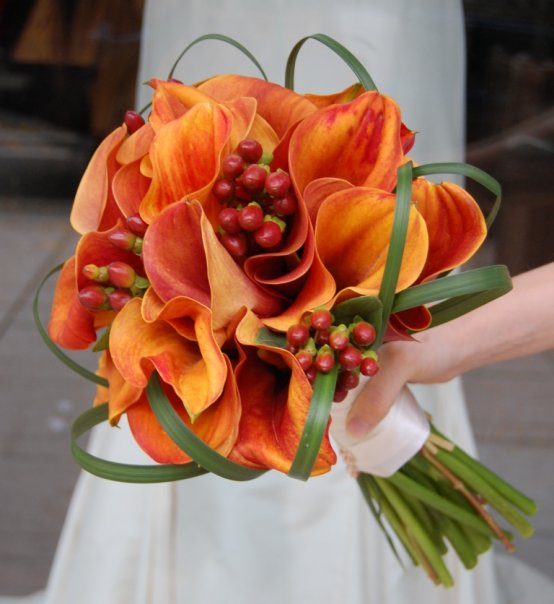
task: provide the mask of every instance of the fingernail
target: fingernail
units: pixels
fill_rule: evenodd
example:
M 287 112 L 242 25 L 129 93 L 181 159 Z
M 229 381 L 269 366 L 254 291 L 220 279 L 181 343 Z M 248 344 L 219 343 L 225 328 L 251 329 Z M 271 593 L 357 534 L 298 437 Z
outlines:
M 367 435 L 371 428 L 371 425 L 365 420 L 359 417 L 353 417 L 348 420 L 347 425 L 347 429 L 349 433 L 353 436 L 357 438 L 361 438 Z

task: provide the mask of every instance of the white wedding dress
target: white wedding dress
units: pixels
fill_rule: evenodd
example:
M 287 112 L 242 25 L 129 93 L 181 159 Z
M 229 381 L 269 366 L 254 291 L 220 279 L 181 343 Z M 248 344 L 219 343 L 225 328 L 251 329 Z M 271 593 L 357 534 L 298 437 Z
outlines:
M 84 473 L 79 477 L 46 590 L 22 600 L 42 604 L 332 604 L 506 604 L 554 602 L 552 587 L 545 578 L 511 561 L 507 571 L 503 557 L 482 556 L 476 570 L 467 573 L 453 556 L 448 562 L 457 585 L 451 589 L 435 588 L 421 569 L 399 566 L 359 493 L 357 485 L 340 463 L 330 474 L 302 483 L 273 472 L 249 483 L 233 483 L 209 475 L 175 484 L 129 485 L 104 481 Z M 151 0 L 146 2 L 139 81 L 166 76 L 177 54 L 196 37 L 213 31 L 234 37 L 254 53 L 272 81 L 283 82 L 285 60 L 293 44 L 303 36 L 319 32 L 328 34 L 347 46 L 366 65 L 381 91 L 394 97 L 402 107 L 405 124 L 419 132 L 413 156 L 418 162 L 462 160 L 464 144 L 464 52 L 461 2 L 442 0 L 389 0 L 385 1 L 282 0 Z M 417 398 L 432 414 L 437 425 L 466 449 L 475 450 L 459 381 L 444 385 L 414 389 Z M 350 71 L 324 46 L 310 40 L 299 54 L 296 81 L 298 91 L 325 92 L 338 90 L 354 81 Z M 254 67 L 238 51 L 219 42 L 201 42 L 183 60 L 175 76 L 190 83 L 224 71 L 257 75 Z M 94 431 L 89 449 L 99 456 L 124 461 L 145 460 L 125 431 L 100 427 Z M 148 101 L 148 91 L 141 86 L 138 107 Z M 21 599 L 0 599 L 3 604 Z

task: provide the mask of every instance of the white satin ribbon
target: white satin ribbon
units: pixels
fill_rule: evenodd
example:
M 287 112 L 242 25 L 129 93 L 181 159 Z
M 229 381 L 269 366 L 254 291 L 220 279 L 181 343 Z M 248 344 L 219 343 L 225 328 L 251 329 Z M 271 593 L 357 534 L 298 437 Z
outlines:
M 349 393 L 346 399 L 340 403 L 333 403 L 331 413 L 332 420 L 330 429 L 331 435 L 354 466 L 360 471 L 383 477 L 390 476 L 399 469 L 418 452 L 430 434 L 430 426 L 426 416 L 409 389 L 405 387 L 386 416 L 366 437 L 357 440 L 346 429 L 346 419 L 353 402 L 365 385 L 366 380 L 361 380 L 360 385 Z

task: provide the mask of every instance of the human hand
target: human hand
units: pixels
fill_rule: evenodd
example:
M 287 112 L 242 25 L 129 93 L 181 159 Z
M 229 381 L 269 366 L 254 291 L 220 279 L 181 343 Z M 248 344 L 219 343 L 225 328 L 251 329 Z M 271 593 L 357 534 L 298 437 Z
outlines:
M 346 421 L 348 433 L 357 438 L 362 438 L 385 417 L 405 386 L 410 383 L 440 383 L 454 377 L 455 351 L 442 344 L 440 327 L 418 335 L 418 340 L 389 342 L 379 349 L 380 371 L 368 381 L 353 403 Z

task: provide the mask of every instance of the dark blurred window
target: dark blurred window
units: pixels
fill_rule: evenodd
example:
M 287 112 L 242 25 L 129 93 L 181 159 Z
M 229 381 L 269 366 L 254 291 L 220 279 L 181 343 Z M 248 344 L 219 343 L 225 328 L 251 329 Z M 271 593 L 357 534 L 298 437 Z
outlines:
M 467 44 L 467 119 L 468 161 L 492 173 L 503 185 L 504 204 L 492 232 L 497 261 L 508 264 L 514 274 L 554 259 L 554 2 L 550 0 L 497 0 L 493 1 L 465 0 Z

